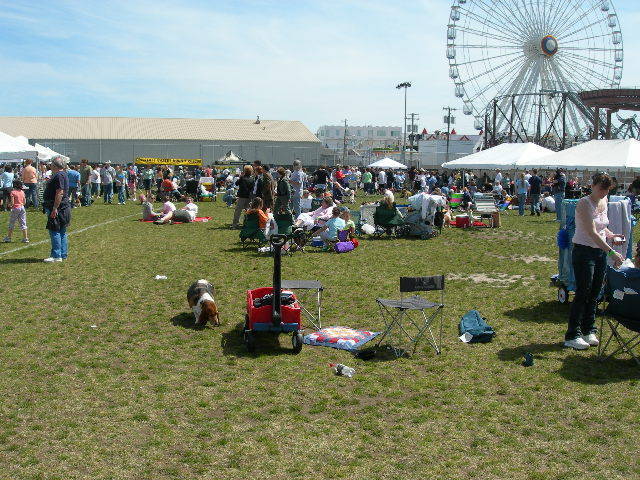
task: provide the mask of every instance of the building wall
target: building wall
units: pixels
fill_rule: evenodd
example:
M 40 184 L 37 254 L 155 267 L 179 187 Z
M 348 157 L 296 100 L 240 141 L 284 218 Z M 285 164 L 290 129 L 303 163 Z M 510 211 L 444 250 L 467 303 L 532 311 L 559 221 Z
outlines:
M 402 133 L 403 127 L 387 126 L 347 126 L 347 146 L 351 148 L 357 148 L 366 149 L 382 147 L 389 145 L 396 145 L 402 142 Z M 330 149 L 339 150 L 343 150 L 345 129 L 344 125 L 327 125 L 319 127 L 316 135 L 323 145 Z
M 420 163 L 420 167 L 429 167 L 440 168 L 442 164 L 448 161 L 452 161 L 475 152 L 475 149 L 478 145 L 478 140 L 473 137 L 470 141 L 461 140 L 451 140 L 449 143 L 449 153 L 447 156 L 447 141 L 444 139 L 420 141 L 418 145 L 419 150 L 417 154 Z M 416 158 L 416 152 L 413 157 Z
M 178 140 L 163 141 L 141 140 L 74 140 L 30 139 L 31 143 L 39 143 L 71 158 L 72 163 L 86 157 L 90 162 L 132 163 L 136 157 L 180 158 L 202 158 L 205 165 L 211 165 L 230 150 L 248 162 L 256 160 L 269 164 L 291 165 L 295 159 L 300 159 L 303 165 L 316 166 L 320 163 L 320 144 L 309 142 L 271 142 L 229 141 L 220 142 L 203 140 L 204 141 Z

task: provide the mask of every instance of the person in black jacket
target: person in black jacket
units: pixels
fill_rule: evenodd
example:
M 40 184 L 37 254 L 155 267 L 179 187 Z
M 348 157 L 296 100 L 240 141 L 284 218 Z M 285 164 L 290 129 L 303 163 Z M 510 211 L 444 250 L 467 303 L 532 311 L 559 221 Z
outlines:
M 51 243 L 51 256 L 43 260 L 48 263 L 55 262 L 61 262 L 67 258 L 68 253 L 68 249 L 66 229 L 71 221 L 71 212 L 68 193 L 69 188 L 68 178 L 65 169 L 65 162 L 59 157 L 54 157 L 51 163 L 52 177 L 48 182 L 45 189 L 43 197 L 43 210 L 47 217 L 47 225 L 46 227 L 49 231 Z
M 288 211 L 291 198 L 291 188 L 288 180 L 286 176 L 286 170 L 282 167 L 277 168 L 278 178 L 279 176 L 276 186 L 276 197 L 273 211 L 276 213 L 281 213 L 283 210 Z
M 250 165 L 244 165 L 243 172 L 236 182 L 238 189 L 235 210 L 231 228 L 240 229 L 239 220 L 240 216 L 243 210 L 247 209 L 249 205 L 251 194 L 252 194 L 255 180 L 252 175 L 254 171 Z

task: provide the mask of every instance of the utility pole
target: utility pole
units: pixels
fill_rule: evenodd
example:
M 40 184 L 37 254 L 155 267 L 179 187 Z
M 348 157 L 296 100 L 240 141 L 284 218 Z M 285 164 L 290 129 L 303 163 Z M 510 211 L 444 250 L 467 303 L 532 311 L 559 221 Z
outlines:
M 407 132 L 406 134 L 407 126 L 407 89 L 411 87 L 411 82 L 402 82 L 396 86 L 396 89 L 400 89 L 404 88 L 404 124 L 403 137 L 401 159 L 403 163 L 405 163 L 406 153 L 406 140 Z
M 409 116 L 411 120 L 411 128 L 409 136 L 410 144 L 410 156 L 409 165 L 413 167 L 413 161 L 414 141 L 416 134 L 415 132 L 416 130 L 414 126 L 416 120 L 419 120 L 418 114 L 414 113 L 410 113 Z M 404 120 L 408 120 L 407 116 Z
M 451 125 L 455 122 L 455 118 L 452 117 L 451 114 L 452 111 L 456 111 L 458 109 L 447 106 L 442 109 L 447 112 L 445 119 L 445 123 L 447 123 L 447 128 L 446 151 L 446 162 L 450 161 L 449 156 Z
M 346 165 L 347 161 L 346 162 L 347 154 L 347 119 L 345 119 L 344 122 L 344 126 L 343 147 L 343 153 L 342 166 Z

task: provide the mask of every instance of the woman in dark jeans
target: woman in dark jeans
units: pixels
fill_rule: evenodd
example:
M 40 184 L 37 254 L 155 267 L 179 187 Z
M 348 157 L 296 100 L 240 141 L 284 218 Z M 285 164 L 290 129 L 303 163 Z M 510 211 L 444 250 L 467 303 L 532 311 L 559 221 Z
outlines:
M 240 229 L 239 220 L 242 211 L 248 208 L 250 199 L 253 189 L 255 180 L 252 175 L 253 171 L 251 165 L 244 165 L 243 172 L 236 182 L 236 186 L 238 187 L 235 210 L 231 228 Z
M 571 306 L 564 346 L 580 350 L 600 344 L 596 335 L 595 320 L 596 302 L 602 288 L 607 264 L 607 256 L 613 257 L 615 267 L 619 266 L 625 259 L 607 243 L 607 239 L 614 245 L 620 245 L 624 243 L 623 235 L 612 233 L 607 227 L 609 223 L 607 212 L 608 207 L 607 196 L 612 185 L 611 177 L 603 172 L 594 176 L 590 194 L 580 199 L 576 207 L 575 218 L 576 229 L 573 240 L 572 262 L 576 285 L 575 296 Z

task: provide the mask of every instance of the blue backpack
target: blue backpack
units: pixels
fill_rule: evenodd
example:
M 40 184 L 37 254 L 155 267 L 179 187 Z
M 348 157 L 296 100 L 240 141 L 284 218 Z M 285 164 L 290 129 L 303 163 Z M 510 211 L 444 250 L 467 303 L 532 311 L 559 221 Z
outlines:
M 472 338 L 469 343 L 485 343 L 490 342 L 495 334 L 495 332 L 492 327 L 488 325 L 484 319 L 477 310 L 471 310 L 464 315 L 461 320 L 459 326 L 460 334 L 468 333 L 472 335 Z

